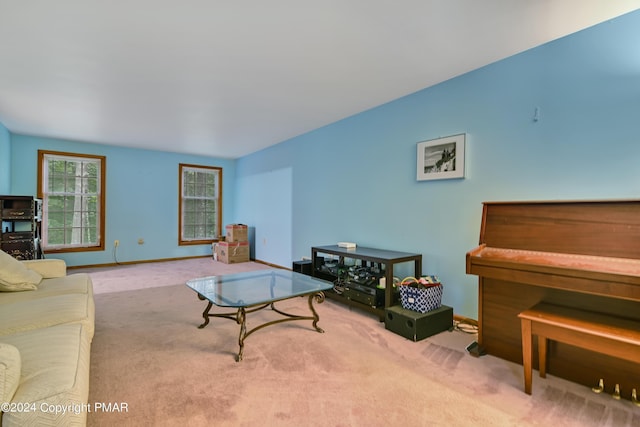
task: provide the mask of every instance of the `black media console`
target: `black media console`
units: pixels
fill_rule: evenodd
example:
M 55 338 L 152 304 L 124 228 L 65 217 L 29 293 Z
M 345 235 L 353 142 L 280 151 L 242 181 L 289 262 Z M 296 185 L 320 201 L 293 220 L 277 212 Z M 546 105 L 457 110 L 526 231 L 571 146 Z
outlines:
M 326 246 L 312 247 L 312 259 L 311 266 L 312 276 L 334 282 L 334 289 L 326 292 L 327 297 L 343 302 L 351 306 L 360 308 L 375 314 L 383 321 L 385 317 L 385 309 L 398 303 L 398 297 L 393 286 L 394 268 L 397 264 L 414 262 L 414 277 L 420 277 L 422 268 L 422 254 L 410 253 L 362 247 L 347 249 L 336 245 Z M 384 288 L 379 287 L 382 278 L 385 283 Z

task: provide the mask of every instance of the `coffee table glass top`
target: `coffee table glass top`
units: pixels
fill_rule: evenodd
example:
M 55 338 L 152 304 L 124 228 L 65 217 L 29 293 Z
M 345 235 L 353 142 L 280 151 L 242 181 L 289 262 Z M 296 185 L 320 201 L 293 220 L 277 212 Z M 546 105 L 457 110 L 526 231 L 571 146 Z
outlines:
M 237 308 L 269 303 L 293 297 L 331 289 L 334 285 L 330 282 L 287 270 L 263 270 L 199 278 L 187 281 L 186 285 L 214 304 L 221 307 L 233 307 Z

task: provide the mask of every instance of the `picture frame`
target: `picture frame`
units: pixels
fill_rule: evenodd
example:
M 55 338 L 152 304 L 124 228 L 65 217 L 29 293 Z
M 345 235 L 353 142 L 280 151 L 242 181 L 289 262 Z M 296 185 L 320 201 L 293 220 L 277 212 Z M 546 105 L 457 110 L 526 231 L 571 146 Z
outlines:
M 466 133 L 454 135 L 425 141 L 417 143 L 417 181 L 465 178 L 465 151 Z

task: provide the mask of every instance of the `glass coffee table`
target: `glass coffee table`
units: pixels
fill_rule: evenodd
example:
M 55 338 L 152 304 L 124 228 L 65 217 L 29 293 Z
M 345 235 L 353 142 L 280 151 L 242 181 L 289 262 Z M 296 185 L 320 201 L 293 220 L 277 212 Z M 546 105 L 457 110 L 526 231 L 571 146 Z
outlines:
M 269 325 L 296 320 L 312 320 L 313 327 L 320 333 L 324 332 L 318 325 L 319 317 L 313 305 L 314 301 L 321 303 L 325 300 L 324 291 L 333 287 L 332 283 L 295 272 L 286 270 L 260 270 L 256 271 L 199 278 L 187 281 L 187 286 L 195 291 L 199 299 L 209 301 L 203 313 L 204 323 L 197 327 L 201 329 L 207 326 L 211 317 L 219 317 L 234 320 L 240 325 L 239 344 L 239 350 L 236 360 L 241 361 L 243 357 L 244 341 L 250 334 Z M 311 316 L 305 316 L 287 313 L 277 309 L 274 303 L 292 298 L 308 296 L 308 306 L 311 312 Z M 246 315 L 268 307 L 282 317 L 247 330 Z M 210 313 L 213 306 L 238 309 L 234 312 L 218 313 Z

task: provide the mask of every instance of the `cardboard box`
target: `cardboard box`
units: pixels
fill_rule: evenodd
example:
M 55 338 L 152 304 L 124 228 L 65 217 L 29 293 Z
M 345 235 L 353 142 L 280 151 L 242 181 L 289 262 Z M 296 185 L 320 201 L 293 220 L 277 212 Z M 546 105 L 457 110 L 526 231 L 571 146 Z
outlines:
M 235 263 L 248 262 L 249 260 L 249 242 L 228 242 L 218 242 L 215 247 L 216 255 L 218 261 L 229 264 Z
M 228 242 L 248 242 L 248 226 L 241 224 L 231 224 L 226 226 L 226 236 L 225 240 Z
M 453 308 L 443 305 L 439 308 L 425 313 L 421 313 L 406 309 L 400 306 L 393 306 L 385 309 L 385 328 L 402 336 L 413 341 L 418 341 L 428 337 L 450 329 L 453 325 Z

